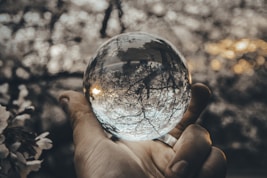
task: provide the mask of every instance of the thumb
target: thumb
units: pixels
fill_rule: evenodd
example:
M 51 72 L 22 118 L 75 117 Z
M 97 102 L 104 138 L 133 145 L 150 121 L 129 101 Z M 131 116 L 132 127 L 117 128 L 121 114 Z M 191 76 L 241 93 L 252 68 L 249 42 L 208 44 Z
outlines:
M 73 91 L 66 91 L 62 93 L 61 93 L 59 97 L 59 100 L 62 106 L 65 111 L 69 116 L 71 120 L 73 131 L 73 137 L 74 143 L 76 147 L 80 145 L 92 145 L 92 142 L 95 142 L 102 138 L 106 137 L 106 135 L 101 125 L 94 114 L 90 105 L 83 94 Z
M 170 134 L 176 138 L 179 138 L 181 134 L 190 124 L 194 124 L 198 118 L 201 113 L 205 108 L 209 102 L 211 96 L 211 92 L 209 88 L 205 85 L 200 83 L 193 84 L 191 92 L 192 96 L 189 106 L 182 119 L 170 133 Z

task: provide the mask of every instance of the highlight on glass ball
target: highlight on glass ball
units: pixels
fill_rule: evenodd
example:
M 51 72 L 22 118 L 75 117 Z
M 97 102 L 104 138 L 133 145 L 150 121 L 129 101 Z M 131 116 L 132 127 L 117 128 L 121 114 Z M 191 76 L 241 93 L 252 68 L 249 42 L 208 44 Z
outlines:
M 112 38 L 105 43 L 97 50 L 96 54 L 90 61 L 84 74 L 84 89 L 85 95 L 91 104 L 94 113 L 104 129 L 108 132 L 119 138 L 129 140 L 146 140 L 155 139 L 171 131 L 178 123 L 181 119 L 190 101 L 190 78 L 185 59 L 170 43 L 163 39 L 146 33 L 136 32 L 131 32 L 118 35 Z

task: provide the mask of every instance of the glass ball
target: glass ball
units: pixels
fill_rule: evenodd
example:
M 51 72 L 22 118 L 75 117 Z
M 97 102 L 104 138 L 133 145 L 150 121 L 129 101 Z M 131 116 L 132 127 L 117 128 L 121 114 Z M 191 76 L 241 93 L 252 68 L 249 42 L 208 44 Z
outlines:
M 85 95 L 91 104 L 93 111 L 105 130 L 119 138 L 130 140 L 148 140 L 157 138 L 167 133 L 175 127 L 181 119 L 190 101 L 190 79 L 189 74 L 184 57 L 168 42 L 161 38 L 146 33 L 136 32 L 120 34 L 112 38 L 105 43 L 97 50 L 96 54 L 90 61 L 84 74 L 84 89 Z

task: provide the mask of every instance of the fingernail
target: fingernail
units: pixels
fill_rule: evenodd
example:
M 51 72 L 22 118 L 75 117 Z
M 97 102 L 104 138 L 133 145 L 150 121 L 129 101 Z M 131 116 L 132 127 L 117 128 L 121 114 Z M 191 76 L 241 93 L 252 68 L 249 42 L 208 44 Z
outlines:
M 60 103 L 63 104 L 67 104 L 69 101 L 70 100 L 66 97 L 61 97 L 60 99 Z
M 188 168 L 188 162 L 184 160 L 182 160 L 174 164 L 171 168 L 171 170 L 175 173 L 177 173 L 181 176 L 183 176 L 187 174 Z

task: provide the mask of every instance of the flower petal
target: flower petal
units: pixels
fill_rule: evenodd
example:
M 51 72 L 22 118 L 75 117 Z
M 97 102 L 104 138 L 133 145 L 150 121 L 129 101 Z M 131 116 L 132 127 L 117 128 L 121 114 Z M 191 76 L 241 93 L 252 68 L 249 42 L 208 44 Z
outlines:
M 46 138 L 43 138 L 39 140 L 35 143 L 39 146 L 38 147 L 44 150 L 47 150 L 52 148 L 52 141 L 50 139 Z
M 28 161 L 26 162 L 27 168 L 29 171 L 29 172 L 34 171 L 38 171 L 40 169 L 41 165 L 41 163 L 44 161 L 40 160 L 34 160 L 32 161 Z
M 49 132 L 45 132 L 41 134 L 34 139 L 37 140 L 38 140 L 45 137 L 49 135 Z
M 4 144 L 0 144 L 0 159 L 3 159 L 7 157 L 9 153 L 9 151 L 5 145 Z
M 13 126 L 22 127 L 24 126 L 26 120 L 29 119 L 30 119 L 30 115 L 28 114 L 24 114 L 20 115 L 17 115 L 12 122 L 13 124 Z
M 21 146 L 21 142 L 20 142 L 16 141 L 18 142 L 13 143 L 10 148 L 10 149 L 12 152 L 16 152 L 19 147 Z
M 0 134 L 0 144 L 2 144 L 5 140 L 5 136 L 2 134 Z
M 7 121 L 10 115 L 10 113 L 5 109 L 7 108 L 1 105 L 0 106 L 0 133 L 2 133 L 5 128 L 6 128 L 8 124 Z

